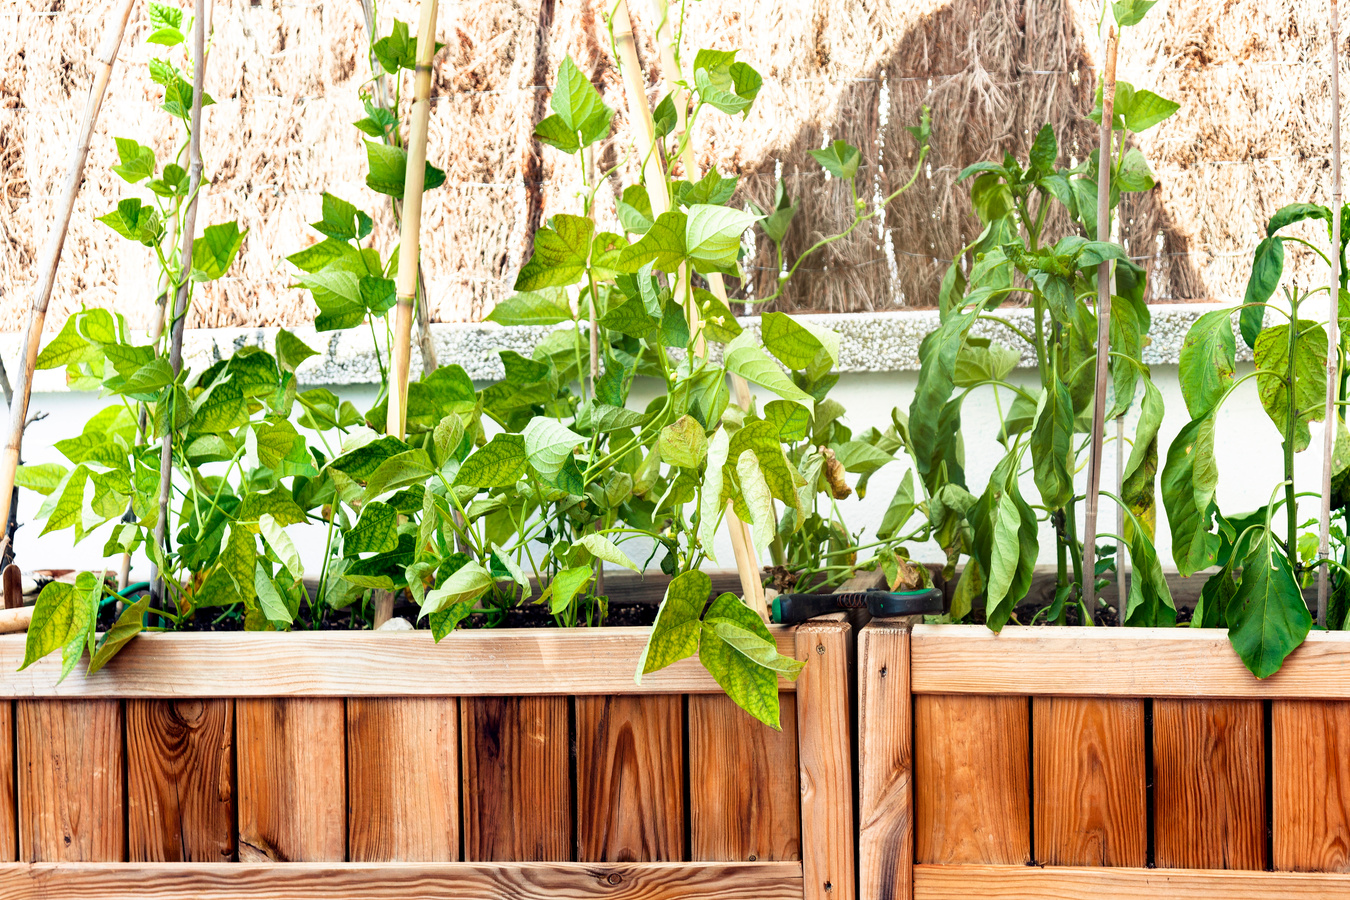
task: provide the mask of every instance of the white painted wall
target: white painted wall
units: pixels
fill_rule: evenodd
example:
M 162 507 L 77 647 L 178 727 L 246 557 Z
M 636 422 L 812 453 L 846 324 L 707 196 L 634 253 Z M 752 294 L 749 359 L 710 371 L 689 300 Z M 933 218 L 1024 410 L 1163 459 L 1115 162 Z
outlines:
M 1241 386 L 1220 412 L 1217 446 L 1220 468 L 1218 498 L 1221 508 L 1232 513 L 1245 512 L 1264 504 L 1281 478 L 1282 458 L 1279 434 L 1260 406 L 1254 379 Z M 32 520 L 43 498 L 29 491 L 21 491 L 16 553 L 23 569 L 98 567 L 107 527 L 73 547 L 69 530 L 40 537 L 41 524 Z M 856 433 L 870 426 L 886 428 L 894 405 L 907 410 L 917 382 L 917 372 L 843 375 L 832 395 L 850 411 L 847 420 Z M 92 394 L 42 393 L 33 396 L 31 409 L 49 413 L 47 418 L 31 427 L 24 445 L 26 462 L 65 462 L 51 446 L 56 440 L 78 434 L 85 420 L 105 403 Z M 991 389 L 981 389 L 966 402 L 964 424 L 968 484 L 976 495 L 1003 453 L 994 437 L 999 427 Z M 839 504 L 851 528 L 876 529 L 905 469 L 895 463 L 872 476 L 866 499 L 851 498 Z M 1174 365 L 1153 365 L 1154 378 L 1163 395 L 1167 411 L 1161 432 L 1160 455 L 1165 458 L 1166 448 L 1187 420 Z M 1300 490 L 1317 491 L 1321 465 L 1321 426 L 1314 424 L 1311 448 L 1296 457 L 1296 482 Z M 301 527 L 292 532 L 308 566 L 316 568 L 323 550 L 323 531 L 317 527 Z M 348 385 L 334 389 L 363 410 L 374 400 L 373 387 Z M 1158 549 L 1165 566 L 1170 566 L 1170 537 L 1161 507 L 1159 511 Z M 1054 563 L 1054 543 L 1047 527 L 1042 530 L 1041 563 Z M 1114 443 L 1107 446 L 1104 470 L 1107 485 L 1115 483 Z M 655 390 L 655 383 L 638 386 L 632 403 L 641 409 Z M 1103 501 L 1101 530 L 1114 530 L 1115 512 L 1110 501 Z M 943 556 L 935 546 L 911 548 L 916 557 L 938 562 Z M 718 547 L 718 559 L 723 567 L 733 567 L 730 545 L 724 538 Z M 1013 376 L 1020 383 L 1035 385 L 1034 369 L 1019 369 Z M 1316 515 L 1315 499 L 1304 498 L 1300 515 L 1306 519 Z M 1032 503 L 1038 496 L 1029 471 L 1024 478 L 1024 492 Z M 1127 419 L 1127 438 L 1133 434 L 1137 411 Z M 149 571 L 144 559 L 137 560 L 137 573 Z M 1238 376 L 1251 371 L 1251 364 L 1239 364 Z M 1080 485 L 1086 483 L 1086 471 L 1079 473 Z M 118 560 L 106 563 L 115 569 Z

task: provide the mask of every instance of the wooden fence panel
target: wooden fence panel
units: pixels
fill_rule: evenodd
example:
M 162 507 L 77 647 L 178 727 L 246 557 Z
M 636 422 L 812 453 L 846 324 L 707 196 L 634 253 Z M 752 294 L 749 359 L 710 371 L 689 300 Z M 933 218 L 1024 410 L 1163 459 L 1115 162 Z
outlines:
M 218 862 L 231 860 L 235 857 L 234 730 L 234 706 L 231 700 L 192 700 L 176 701 L 128 700 L 126 707 L 127 795 L 129 859 L 134 862 Z
M 19 856 L 22 861 L 81 862 L 121 861 L 125 858 L 123 713 L 119 700 L 78 701 L 40 700 L 18 702 L 16 712 L 17 723 Z
M 1276 870 L 1314 872 L 1350 872 L 1350 703 L 1330 701 L 1276 701 L 1272 703 L 1272 811 L 1273 865 Z
M 568 697 L 468 697 L 461 701 L 463 827 L 465 859 L 472 862 L 503 861 L 532 862 L 566 861 L 572 858 L 572 807 Z
M 863 900 L 910 900 L 914 857 L 913 722 L 910 686 L 910 625 L 876 620 L 865 627 L 859 635 L 858 650 L 860 740 L 858 769 L 860 802 L 859 895 Z
M 576 698 L 577 806 L 577 860 L 584 862 L 665 862 L 685 859 L 684 756 L 684 716 L 682 696 L 582 696 Z
M 1242 700 L 1159 700 L 1154 705 L 1155 859 L 1158 867 L 1261 870 L 1266 866 L 1266 811 L 1264 737 L 1262 701 Z
M 353 862 L 453 862 L 459 859 L 459 707 L 455 698 L 349 698 L 347 704 L 348 859 Z
M 949 864 L 1021 864 L 1031 861 L 1030 779 L 1028 751 L 1029 707 L 1025 697 L 938 695 L 920 695 L 915 698 L 915 747 L 914 768 L 917 862 Z
M 238 850 L 241 861 L 318 862 L 344 861 L 346 855 L 345 702 L 337 698 L 237 700 L 239 843 Z
M 12 862 L 18 859 L 17 800 L 15 779 L 16 761 L 14 706 L 11 702 L 0 702 L 0 861 Z
M 727 696 L 718 694 L 688 696 L 691 860 L 740 862 L 800 860 L 801 856 L 800 788 L 798 766 L 796 695 L 783 692 L 780 696 L 781 731 L 770 730 L 735 705 Z
M 1038 863 L 1063 866 L 1144 866 L 1147 861 L 1147 789 L 1144 700 L 1034 697 L 1032 708 L 1033 738 L 1034 857 Z

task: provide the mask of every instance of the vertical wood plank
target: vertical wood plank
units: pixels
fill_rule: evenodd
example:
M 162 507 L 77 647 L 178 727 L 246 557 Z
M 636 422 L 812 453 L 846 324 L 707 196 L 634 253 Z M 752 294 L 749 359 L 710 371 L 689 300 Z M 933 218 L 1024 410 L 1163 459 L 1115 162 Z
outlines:
M 1034 855 L 1037 863 L 1068 866 L 1144 866 L 1147 862 L 1147 814 L 1144 700 L 1035 697 L 1032 710 L 1033 738 Z
M 348 793 L 348 855 L 351 862 L 449 862 L 459 860 L 459 781 L 458 700 L 451 698 L 351 698 L 347 700 Z
M 461 700 L 461 733 L 463 768 L 463 812 L 464 854 L 466 861 L 569 861 L 572 856 L 572 822 L 568 697 L 471 697 Z
M 863 900 L 910 900 L 914 857 L 913 752 L 912 698 L 910 688 L 910 620 L 874 620 L 862 629 L 858 639 L 859 771 L 860 818 L 859 855 L 859 897 Z
M 233 703 L 228 700 L 153 701 L 129 700 L 126 707 L 128 839 L 131 862 L 223 862 L 235 858 L 235 827 L 233 777 L 234 760 L 233 749 L 234 726 Z
M 1158 700 L 1154 701 L 1155 859 L 1158 867 L 1259 870 L 1266 868 L 1266 811 L 1263 712 L 1261 701 Z
M 18 859 L 17 808 L 15 779 L 14 706 L 12 702 L 0 702 L 0 861 L 12 862 Z
M 1350 703 L 1325 701 L 1272 701 L 1272 801 L 1273 865 L 1276 870 L 1314 872 L 1350 872 Z
M 802 853 L 805 900 L 852 900 L 856 897 L 853 774 L 850 683 L 851 626 L 845 621 L 818 619 L 798 626 L 795 636 L 797 658 L 807 662 L 798 680 L 797 701 L 802 827 Z
M 914 704 L 914 771 L 916 838 L 916 862 L 946 864 L 1024 864 L 1030 861 L 1029 707 L 1026 697 L 919 695 Z
M 689 695 L 688 702 L 691 856 L 692 861 L 788 861 L 801 859 L 801 829 L 796 696 L 792 693 L 780 693 L 781 732 L 763 726 L 724 695 Z
M 576 698 L 577 806 L 577 860 L 584 862 L 638 862 L 683 861 L 685 854 L 683 699 L 679 695 L 658 696 L 580 696 Z
M 30 862 L 119 862 L 125 858 L 125 836 L 123 784 L 124 760 L 122 735 L 123 715 L 121 703 L 115 700 L 42 700 L 17 702 L 19 859 Z
M 239 859 L 245 862 L 317 862 L 344 861 L 346 853 L 346 829 L 344 700 L 333 698 L 238 700 L 236 706 L 238 771 Z

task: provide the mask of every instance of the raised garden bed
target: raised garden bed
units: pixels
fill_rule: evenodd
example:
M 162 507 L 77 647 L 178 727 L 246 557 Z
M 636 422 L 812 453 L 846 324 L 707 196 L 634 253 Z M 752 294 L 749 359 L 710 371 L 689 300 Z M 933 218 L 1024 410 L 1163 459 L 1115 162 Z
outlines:
M 1314 632 L 1274 676 L 1258 682 L 1229 647 L 1226 631 L 1205 629 L 1007 628 L 998 636 L 979 626 L 923 625 L 877 620 L 864 627 L 859 638 L 860 752 L 860 897 L 864 900 L 1031 897 L 1086 898 L 1145 896 L 1223 900 L 1257 897 L 1306 898 L 1350 895 L 1350 731 L 1350 635 Z
M 634 683 L 633 672 L 649 630 L 634 628 L 457 631 L 435 645 L 427 632 L 144 634 L 94 677 L 77 673 L 58 685 L 60 662 L 49 658 L 19 673 L 24 635 L 0 635 L 0 736 L 0 774 L 0 826 L 0 849 L 12 862 L 0 866 L 0 897 L 397 898 L 846 898 L 854 896 L 853 795 L 849 717 L 851 626 L 841 618 L 772 630 L 781 652 L 809 661 L 797 683 L 782 683 L 783 730 L 775 733 L 735 707 L 696 660 L 686 660 Z

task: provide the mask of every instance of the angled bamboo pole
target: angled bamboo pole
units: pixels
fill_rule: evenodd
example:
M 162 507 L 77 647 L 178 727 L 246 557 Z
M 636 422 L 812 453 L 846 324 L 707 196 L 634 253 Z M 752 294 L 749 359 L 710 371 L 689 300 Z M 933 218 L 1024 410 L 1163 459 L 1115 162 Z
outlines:
M 655 128 L 646 95 L 646 84 L 636 51 L 630 15 L 625 0 L 618 0 L 612 10 L 610 22 L 628 102 L 637 149 L 643 160 L 642 176 L 647 189 L 654 217 L 671 210 L 671 199 L 659 157 L 655 150 Z M 745 601 L 767 620 L 768 612 L 758 567 L 748 530 L 727 505 L 727 522 Z M 658 44 L 663 45 L 663 65 L 672 84 L 678 78 L 669 41 L 658 38 Z M 685 308 L 693 333 L 700 325 L 696 306 L 692 301 L 692 297 Z M 689 276 L 686 267 L 680 275 L 680 281 L 687 285 Z M 678 111 L 684 105 L 675 97 Z M 744 391 L 746 400 L 748 406 L 748 391 Z
M 95 68 L 76 143 L 71 154 L 58 202 L 52 214 L 52 227 L 37 266 L 38 280 L 31 304 L 25 340 L 25 353 L 10 408 L 10 427 L 0 459 L 0 523 L 10 522 L 15 481 L 32 388 L 32 382 L 47 311 L 62 250 L 81 183 L 94 129 L 131 10 L 136 0 L 123 0 L 108 20 L 104 39 L 94 56 Z M 12 539 L 12 533 L 7 529 L 2 542 L 6 548 Z
M 397 278 L 397 300 L 393 355 L 391 367 L 386 433 L 402 438 L 405 434 L 412 323 L 418 283 L 421 213 L 429 121 L 432 62 L 434 56 L 437 0 L 421 0 L 421 14 L 419 23 L 413 101 L 404 189 L 399 262 Z
M 190 119 L 189 160 L 189 201 L 185 211 L 180 252 L 179 283 L 173 286 L 173 309 L 168 321 L 171 330 L 170 347 L 170 366 L 176 378 L 182 367 L 182 347 L 191 283 L 192 258 L 203 168 L 201 154 L 202 104 L 206 58 L 206 0 L 195 0 L 192 40 L 194 70 L 193 75 L 193 96 Z M 156 520 L 155 543 L 167 550 L 172 474 L 173 427 L 166 429 L 161 448 L 159 515 Z M 152 582 L 152 594 L 156 606 L 164 599 L 165 584 L 162 573 L 156 569 Z M 177 417 L 170 415 L 170 423 Z
M 1329 303 L 1327 370 L 1326 379 L 1324 450 L 1321 488 L 1317 622 L 1322 628 L 1327 625 L 1329 578 L 1328 569 L 1332 466 L 1339 414 L 1336 404 L 1338 390 L 1339 320 L 1339 302 L 1341 254 L 1341 223 L 1342 191 L 1339 79 L 1339 13 L 1337 0 L 1330 0 L 1331 103 L 1332 107 L 1332 162 L 1333 166 L 1331 276 Z
M 1106 391 L 1109 378 L 1109 334 L 1111 310 L 1110 262 L 1103 262 L 1097 267 L 1098 295 L 1097 314 L 1098 324 L 1094 403 L 1086 499 L 1085 526 L 1083 538 L 1083 602 L 1089 621 L 1096 613 L 1095 575 L 1095 551 L 1104 436 Z M 1101 129 L 1099 149 L 1097 231 L 1097 240 L 1109 240 L 1111 158 L 1118 41 L 1114 26 L 1108 33 L 1104 73 Z

